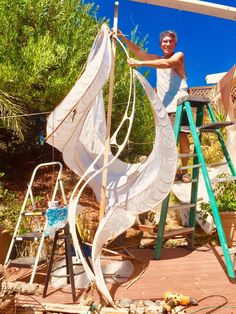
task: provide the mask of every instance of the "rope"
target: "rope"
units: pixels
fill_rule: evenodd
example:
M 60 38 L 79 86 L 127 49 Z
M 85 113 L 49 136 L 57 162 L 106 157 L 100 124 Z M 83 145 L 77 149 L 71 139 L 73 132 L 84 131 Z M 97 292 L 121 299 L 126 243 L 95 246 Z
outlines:
M 50 112 L 37 112 L 39 113 L 24 114 L 9 116 L 0 116 L 0 119 L 12 118 L 25 117 L 31 116 L 44 115 L 52 113 Z
M 46 112 L 39 112 L 28 114 L 24 114 L 9 116 L 0 116 L 0 119 L 14 118 L 23 117 L 35 116 L 40 115 L 47 115 L 51 113 L 53 111 L 50 111 Z M 127 104 L 127 102 L 122 102 L 118 103 L 114 103 L 113 106 L 115 106 Z M 143 103 L 149 103 L 149 101 L 148 100 L 144 100 L 144 101 L 141 102 Z
M 140 145 L 144 145 L 153 144 L 154 142 L 153 141 L 149 142 L 135 142 L 128 140 L 128 144 Z
M 203 310 L 212 309 L 232 309 L 236 308 L 236 306 L 224 306 L 218 305 L 220 306 L 209 306 L 201 307 L 201 308 L 196 310 L 192 312 L 189 313 L 191 314 L 197 313 Z M 209 311 L 211 312 L 207 312 L 209 313 L 213 313 L 213 311 Z

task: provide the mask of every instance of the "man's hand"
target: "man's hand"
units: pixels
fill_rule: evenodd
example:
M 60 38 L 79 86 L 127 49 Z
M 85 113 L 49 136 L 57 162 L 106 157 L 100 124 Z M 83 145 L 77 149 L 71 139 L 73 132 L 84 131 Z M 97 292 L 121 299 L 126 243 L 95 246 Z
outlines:
M 140 63 L 142 63 L 138 60 L 133 58 L 129 58 L 128 57 L 127 62 L 130 67 L 140 66 Z

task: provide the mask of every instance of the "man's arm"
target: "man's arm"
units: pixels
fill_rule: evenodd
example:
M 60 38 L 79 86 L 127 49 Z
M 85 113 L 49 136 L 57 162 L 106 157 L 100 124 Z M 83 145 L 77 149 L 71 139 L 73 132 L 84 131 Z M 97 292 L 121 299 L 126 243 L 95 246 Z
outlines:
M 124 41 L 131 52 L 136 56 L 142 60 L 155 60 L 160 58 L 160 56 L 154 54 L 150 54 L 144 51 L 139 47 L 131 41 L 125 37 L 125 36 L 119 29 L 117 35 Z
M 157 68 L 167 68 L 180 69 L 184 64 L 184 54 L 181 52 L 177 52 L 169 58 L 163 58 L 153 59 L 137 60 L 133 58 L 129 58 L 128 61 L 129 66 L 135 66 L 139 67 L 141 66 Z

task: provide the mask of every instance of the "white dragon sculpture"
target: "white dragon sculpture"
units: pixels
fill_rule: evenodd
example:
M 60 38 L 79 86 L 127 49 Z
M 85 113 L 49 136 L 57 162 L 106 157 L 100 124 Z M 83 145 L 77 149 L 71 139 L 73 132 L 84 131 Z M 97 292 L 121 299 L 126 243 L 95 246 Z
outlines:
M 128 100 L 126 111 L 120 125 L 111 138 L 111 144 L 117 146 L 117 152 L 114 156 L 110 150 L 108 164 L 104 166 L 103 162 L 106 128 L 106 122 L 102 90 L 109 76 L 111 67 L 111 46 L 110 31 L 107 25 L 103 24 L 95 40 L 90 53 L 85 71 L 65 98 L 49 116 L 47 126 L 47 142 L 62 152 L 64 161 L 80 178 L 71 195 L 68 208 L 68 218 L 75 250 L 82 263 L 90 282 L 95 284 L 107 302 L 113 304 L 113 300 L 105 283 L 101 269 L 100 258 L 101 251 L 105 243 L 122 233 L 134 224 L 137 214 L 146 212 L 156 207 L 168 194 L 172 188 L 177 166 L 177 150 L 173 130 L 166 111 L 154 90 L 139 72 L 131 70 L 131 84 L 130 90 L 134 89 L 134 94 L 132 103 Z M 152 106 L 155 123 L 155 139 L 152 152 L 144 162 L 134 164 L 126 163 L 118 159 L 119 155 L 127 143 L 135 114 L 135 83 L 137 79 L 143 87 Z M 92 248 L 92 270 L 83 255 L 77 238 L 76 219 L 80 212 L 80 197 L 85 187 L 89 184 L 92 188 L 98 201 L 100 201 L 102 176 L 103 169 L 107 167 L 108 173 L 106 191 L 106 213 L 96 232 Z M 118 133 L 123 124 L 128 122 L 129 126 L 126 137 L 122 143 L 118 145 L 116 139 Z M 132 88 L 132 81 L 134 81 L 134 88 Z

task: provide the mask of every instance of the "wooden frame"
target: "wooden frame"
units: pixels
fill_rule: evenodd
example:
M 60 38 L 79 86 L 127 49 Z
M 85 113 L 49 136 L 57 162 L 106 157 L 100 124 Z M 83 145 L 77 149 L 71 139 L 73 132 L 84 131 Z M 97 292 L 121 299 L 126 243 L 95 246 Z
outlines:
M 227 6 L 199 0 L 130 0 L 132 1 L 141 2 L 154 5 L 162 6 L 180 10 L 192 12 L 213 16 L 230 20 L 236 21 L 236 7 Z

